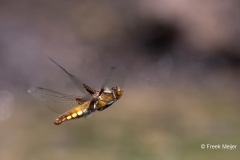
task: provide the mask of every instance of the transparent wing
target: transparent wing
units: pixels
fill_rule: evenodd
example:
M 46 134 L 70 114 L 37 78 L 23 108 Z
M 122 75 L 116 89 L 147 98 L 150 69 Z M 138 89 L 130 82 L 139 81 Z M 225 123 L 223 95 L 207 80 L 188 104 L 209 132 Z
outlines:
M 66 74 L 67 72 L 67 74 L 70 78 L 75 84 L 83 93 L 87 95 L 89 94 L 93 94 L 97 91 L 95 89 L 87 85 L 85 84 L 87 83 L 85 83 L 79 79 L 78 78 L 67 71 L 61 66 L 53 60 L 50 58 L 49 59 L 62 69 Z
M 111 89 L 113 87 L 118 87 L 122 89 L 124 85 L 125 75 L 125 69 L 124 67 L 119 65 L 120 66 L 112 66 L 110 71 L 105 81 L 102 86 L 102 88 L 109 89 Z
M 67 95 L 50 90 L 38 87 L 36 88 L 32 88 L 27 91 L 30 93 L 42 103 L 50 109 L 55 112 L 59 114 L 62 114 L 78 106 L 91 99 L 90 97 L 79 97 L 75 96 Z

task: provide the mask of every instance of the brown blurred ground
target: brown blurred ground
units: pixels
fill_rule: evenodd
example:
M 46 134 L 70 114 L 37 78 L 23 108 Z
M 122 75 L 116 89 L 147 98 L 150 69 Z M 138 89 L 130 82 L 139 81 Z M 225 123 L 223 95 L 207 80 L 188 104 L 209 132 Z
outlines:
M 213 1 L 208 2 L 183 0 L 177 1 L 163 1 L 158 0 L 125 2 L 115 1 L 40 1 L 36 0 L 30 1 L 2 1 L 0 3 L 0 121 L 0 157 L 5 160 L 22 159 L 70 159 L 74 158 L 85 159 L 160 159 L 186 160 L 195 159 L 236 159 L 240 157 L 239 150 L 204 150 L 200 149 L 200 144 L 234 144 L 240 146 L 239 131 L 239 98 L 240 94 L 239 77 L 240 62 L 239 47 L 239 2 L 232 0 L 227 2 Z M 104 112 L 95 113 L 91 118 L 71 121 L 58 126 L 53 126 L 53 120 L 58 116 L 47 109 L 26 92 L 31 86 L 39 86 L 70 94 L 81 94 L 62 71 L 46 58 L 51 57 L 69 71 L 95 88 L 99 89 L 111 65 L 121 64 L 127 67 L 126 75 L 125 92 L 122 99 Z

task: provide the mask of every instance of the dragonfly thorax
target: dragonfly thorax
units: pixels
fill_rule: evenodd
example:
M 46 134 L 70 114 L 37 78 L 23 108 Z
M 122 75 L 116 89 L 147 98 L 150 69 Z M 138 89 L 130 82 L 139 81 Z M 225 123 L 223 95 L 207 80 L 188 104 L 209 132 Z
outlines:
M 106 89 L 102 91 L 98 97 L 97 106 L 96 104 L 96 109 L 99 111 L 101 111 L 107 108 L 113 104 L 115 102 L 120 99 L 123 93 L 123 90 L 121 90 L 117 87 L 112 87 L 111 90 Z

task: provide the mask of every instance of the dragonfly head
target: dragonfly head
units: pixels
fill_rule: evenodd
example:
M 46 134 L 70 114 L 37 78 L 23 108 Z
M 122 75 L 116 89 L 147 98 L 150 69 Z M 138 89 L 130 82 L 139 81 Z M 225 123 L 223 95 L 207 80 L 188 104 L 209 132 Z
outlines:
M 121 88 L 116 87 L 112 87 L 112 90 L 115 95 L 117 100 L 118 100 L 122 97 L 123 93 L 123 90 L 119 89 Z

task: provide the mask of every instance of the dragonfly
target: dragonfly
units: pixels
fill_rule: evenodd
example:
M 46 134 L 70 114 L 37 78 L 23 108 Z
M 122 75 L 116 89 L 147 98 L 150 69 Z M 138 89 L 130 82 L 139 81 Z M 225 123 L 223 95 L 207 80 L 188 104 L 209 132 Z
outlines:
M 49 59 L 65 72 L 68 76 L 74 83 L 79 90 L 85 95 L 83 96 L 79 96 L 69 95 L 61 93 L 51 90 L 39 87 L 30 88 L 28 91 L 31 94 L 42 103 L 51 110 L 61 115 L 55 119 L 54 124 L 59 126 L 63 122 L 74 119 L 85 117 L 85 118 L 92 114 L 93 112 L 98 111 L 102 111 L 109 107 L 121 98 L 123 94 L 124 76 L 125 71 L 123 66 L 112 66 L 109 73 L 107 77 L 103 83 L 101 89 L 98 91 L 91 87 L 75 76 L 70 73 L 56 62 L 50 58 Z

